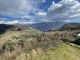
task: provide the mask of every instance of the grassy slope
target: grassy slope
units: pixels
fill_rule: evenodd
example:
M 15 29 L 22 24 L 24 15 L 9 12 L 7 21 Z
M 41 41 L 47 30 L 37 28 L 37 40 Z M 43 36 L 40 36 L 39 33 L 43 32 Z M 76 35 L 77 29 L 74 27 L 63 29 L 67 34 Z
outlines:
M 12 52 L 8 52 L 6 51 L 2 56 L 0 53 L 0 60 L 80 60 L 80 48 L 77 47 L 80 47 L 74 44 L 72 44 L 62 43 L 60 46 L 54 49 L 48 49 L 47 52 L 44 52 L 40 49 L 39 48 L 36 50 L 33 49 L 32 52 L 28 53 L 23 50 L 25 49 L 18 50 L 20 49 L 17 49 Z M 9 40 L 13 41 L 18 41 L 14 39 L 14 40 L 11 39 L 12 36 L 14 36 L 22 38 L 24 40 L 26 40 L 21 37 L 19 37 L 23 35 L 28 36 L 30 34 L 29 38 L 31 35 L 31 38 L 34 34 L 35 36 L 35 33 L 39 33 L 40 35 L 40 33 L 36 31 L 37 32 L 33 31 L 26 31 L 28 33 L 25 33 L 25 31 L 17 32 L 18 31 L 13 31 L 9 32 L 5 33 L 5 34 L 0 40 L 0 44 L 2 44 L 3 42 L 3 44 Z
M 28 56 L 27 58 L 25 53 L 24 53 L 17 57 L 16 59 L 19 60 L 80 60 L 80 49 L 73 46 L 76 46 L 74 45 L 72 46 L 67 44 L 63 44 L 62 46 L 53 50 L 49 50 L 45 53 L 41 53 L 40 51 L 36 52 L 34 49 L 31 54 L 27 54 Z

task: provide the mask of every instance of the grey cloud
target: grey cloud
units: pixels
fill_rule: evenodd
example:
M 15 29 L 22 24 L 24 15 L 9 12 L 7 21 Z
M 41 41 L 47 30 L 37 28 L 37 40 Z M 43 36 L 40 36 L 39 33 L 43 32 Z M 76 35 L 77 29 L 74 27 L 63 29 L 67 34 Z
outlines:
M 70 19 L 75 18 L 80 16 L 80 3 L 78 1 L 74 0 L 63 0 L 58 3 L 54 3 L 53 1 L 53 3 L 48 10 L 48 15 L 47 16 L 48 20 L 55 21 L 60 21 L 65 20 L 65 21 Z
M 32 12 L 36 10 L 36 8 L 37 0 L 0 0 L 0 14 L 3 15 L 11 15 L 9 16 L 14 15 L 14 16 L 17 15 L 24 14 L 22 15 L 27 14 L 29 14 L 27 13 Z
M 42 11 L 42 10 L 38 8 L 39 4 L 41 4 L 47 1 L 45 0 L 0 0 L 0 15 L 4 15 L 2 16 L 6 15 L 5 16 L 9 16 L 17 18 L 22 18 L 21 22 L 22 21 L 24 20 L 22 19 L 26 19 L 26 21 L 34 22 L 37 21 L 35 22 L 39 22 L 45 19 L 41 16 L 37 15 L 38 12 Z M 10 21 L 10 22 L 15 20 L 9 20 L 9 17 L 8 19 L 5 17 L 7 19 L 1 18 L 0 20 L 2 21 Z M 45 13 L 44 12 L 44 14 L 45 14 Z M 31 14 L 33 15 L 30 15 Z M 41 13 L 41 15 L 42 15 L 42 14 Z M 28 19 L 28 20 L 27 21 L 27 19 Z M 6 22 L 6 23 L 7 23 L 8 22 Z

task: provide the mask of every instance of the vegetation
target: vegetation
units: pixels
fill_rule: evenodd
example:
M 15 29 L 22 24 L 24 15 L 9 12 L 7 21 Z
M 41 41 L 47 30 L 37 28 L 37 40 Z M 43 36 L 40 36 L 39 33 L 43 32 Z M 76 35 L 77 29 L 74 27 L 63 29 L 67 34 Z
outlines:
M 62 31 L 48 32 L 44 32 L 34 29 L 29 28 L 23 29 L 19 28 L 18 30 L 7 30 L 4 34 L 0 35 L 0 60 L 80 60 L 80 38 L 78 37 L 77 36 L 77 32 L 80 32 L 79 30 L 73 31 Z

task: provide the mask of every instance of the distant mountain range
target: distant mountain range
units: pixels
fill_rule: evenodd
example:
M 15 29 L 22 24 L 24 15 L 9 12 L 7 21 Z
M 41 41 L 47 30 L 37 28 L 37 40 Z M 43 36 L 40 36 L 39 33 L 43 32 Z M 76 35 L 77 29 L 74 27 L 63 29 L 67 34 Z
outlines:
M 65 24 L 64 22 L 42 22 L 40 23 L 30 24 L 26 26 L 30 27 L 41 30 L 42 31 L 50 31 L 48 30 L 59 28 Z
M 80 29 L 80 23 L 71 23 L 57 22 L 43 22 L 41 23 L 30 24 L 26 25 L 28 24 L 24 25 L 12 25 L 0 24 L 0 31 L 1 33 L 4 32 L 9 29 L 14 29 L 14 30 L 18 28 L 20 29 L 18 30 L 22 29 L 23 30 L 27 28 L 27 29 L 31 29 L 32 28 L 36 29 L 43 31 L 46 31 L 44 32 L 48 31 L 61 30 L 74 30 L 78 29 L 76 30 Z M 30 28 L 28 27 L 32 27 Z

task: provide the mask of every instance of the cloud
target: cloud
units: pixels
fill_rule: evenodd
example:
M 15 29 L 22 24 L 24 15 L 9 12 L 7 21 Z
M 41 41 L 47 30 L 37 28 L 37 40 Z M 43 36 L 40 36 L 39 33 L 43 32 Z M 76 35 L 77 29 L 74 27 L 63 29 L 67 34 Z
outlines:
M 75 0 L 63 0 L 57 3 L 54 2 L 54 0 L 52 4 L 48 9 L 48 14 L 47 12 L 48 16 L 47 14 L 47 19 L 51 21 L 59 21 L 68 20 L 69 22 L 70 18 L 72 20 L 74 18 L 80 17 L 80 5 L 79 1 Z
M 46 16 L 47 14 L 48 13 L 44 12 L 41 11 L 37 13 L 37 15 L 42 16 Z
M 20 20 L 21 21 L 17 20 L 9 21 L 5 21 L 1 20 L 0 23 L 1 24 L 30 24 L 37 23 L 32 21 Z
M 0 23 L 1 24 L 15 24 L 19 22 L 17 20 L 11 21 L 5 21 L 1 20 Z
M 13 19 L 13 18 L 21 18 L 21 20 L 23 22 L 24 18 L 26 21 L 30 21 L 31 22 L 31 21 L 34 22 L 35 20 L 40 19 L 40 16 L 46 15 L 46 13 L 45 12 L 40 12 L 41 11 L 38 7 L 39 4 L 46 2 L 46 0 L 7 0 L 5 1 L 5 0 L 0 0 L 0 19 L 1 21 L 0 22 L 4 22 L 5 21 L 5 23 L 11 23 L 12 24 L 12 23 L 17 23 L 18 21 L 15 21 L 15 19 Z M 2 17 L 1 16 L 8 16 L 4 18 Z M 9 17 L 13 17 L 13 18 L 9 18 Z M 36 18 L 38 18 L 36 19 Z M 10 19 L 12 19 L 10 20 Z M 19 22 L 20 23 L 20 21 Z M 11 22 L 13 22 L 11 23 Z M 38 12 L 39 12 L 39 13 Z M 12 20 L 12 21 L 11 20 Z M 7 22 L 6 22 L 7 21 Z M 37 22 L 38 22 L 38 21 Z M 26 23 L 27 23 L 27 22 Z
M 37 0 L 5 0 L 7 1 L 3 0 L 0 0 L 0 15 L 5 15 L 14 16 L 18 16 L 28 14 L 37 10 L 37 7 L 36 9 L 37 5 Z
M 43 3 L 47 1 L 45 0 L 38 0 L 39 4 L 40 2 Z
M 20 23 L 22 21 L 23 24 L 25 19 L 26 20 L 25 23 L 30 22 L 32 23 L 36 21 L 37 22 L 46 22 L 50 21 L 48 22 L 53 21 L 59 21 L 57 22 L 62 21 L 67 21 L 68 22 L 73 19 L 78 17 L 79 19 L 80 15 L 80 4 L 79 0 L 61 0 L 60 2 L 56 3 L 55 4 L 54 0 L 48 9 L 48 11 L 44 12 L 46 11 L 38 7 L 42 6 L 40 5 L 43 4 L 48 0 L 5 0 L 7 1 L 3 0 L 0 0 L 0 15 L 6 16 L 9 16 L 13 17 L 13 18 L 10 18 L 11 19 L 10 21 L 9 18 L 9 17 L 7 18 L 8 17 L 2 18 L 0 16 L 0 22 L 4 21 L 3 22 L 5 21 L 5 23 L 11 23 L 12 25 L 11 21 L 12 20 L 12 22 L 16 23 Z M 15 19 L 14 18 L 21 18 L 19 20 Z M 45 6 L 44 9 L 46 8 Z

